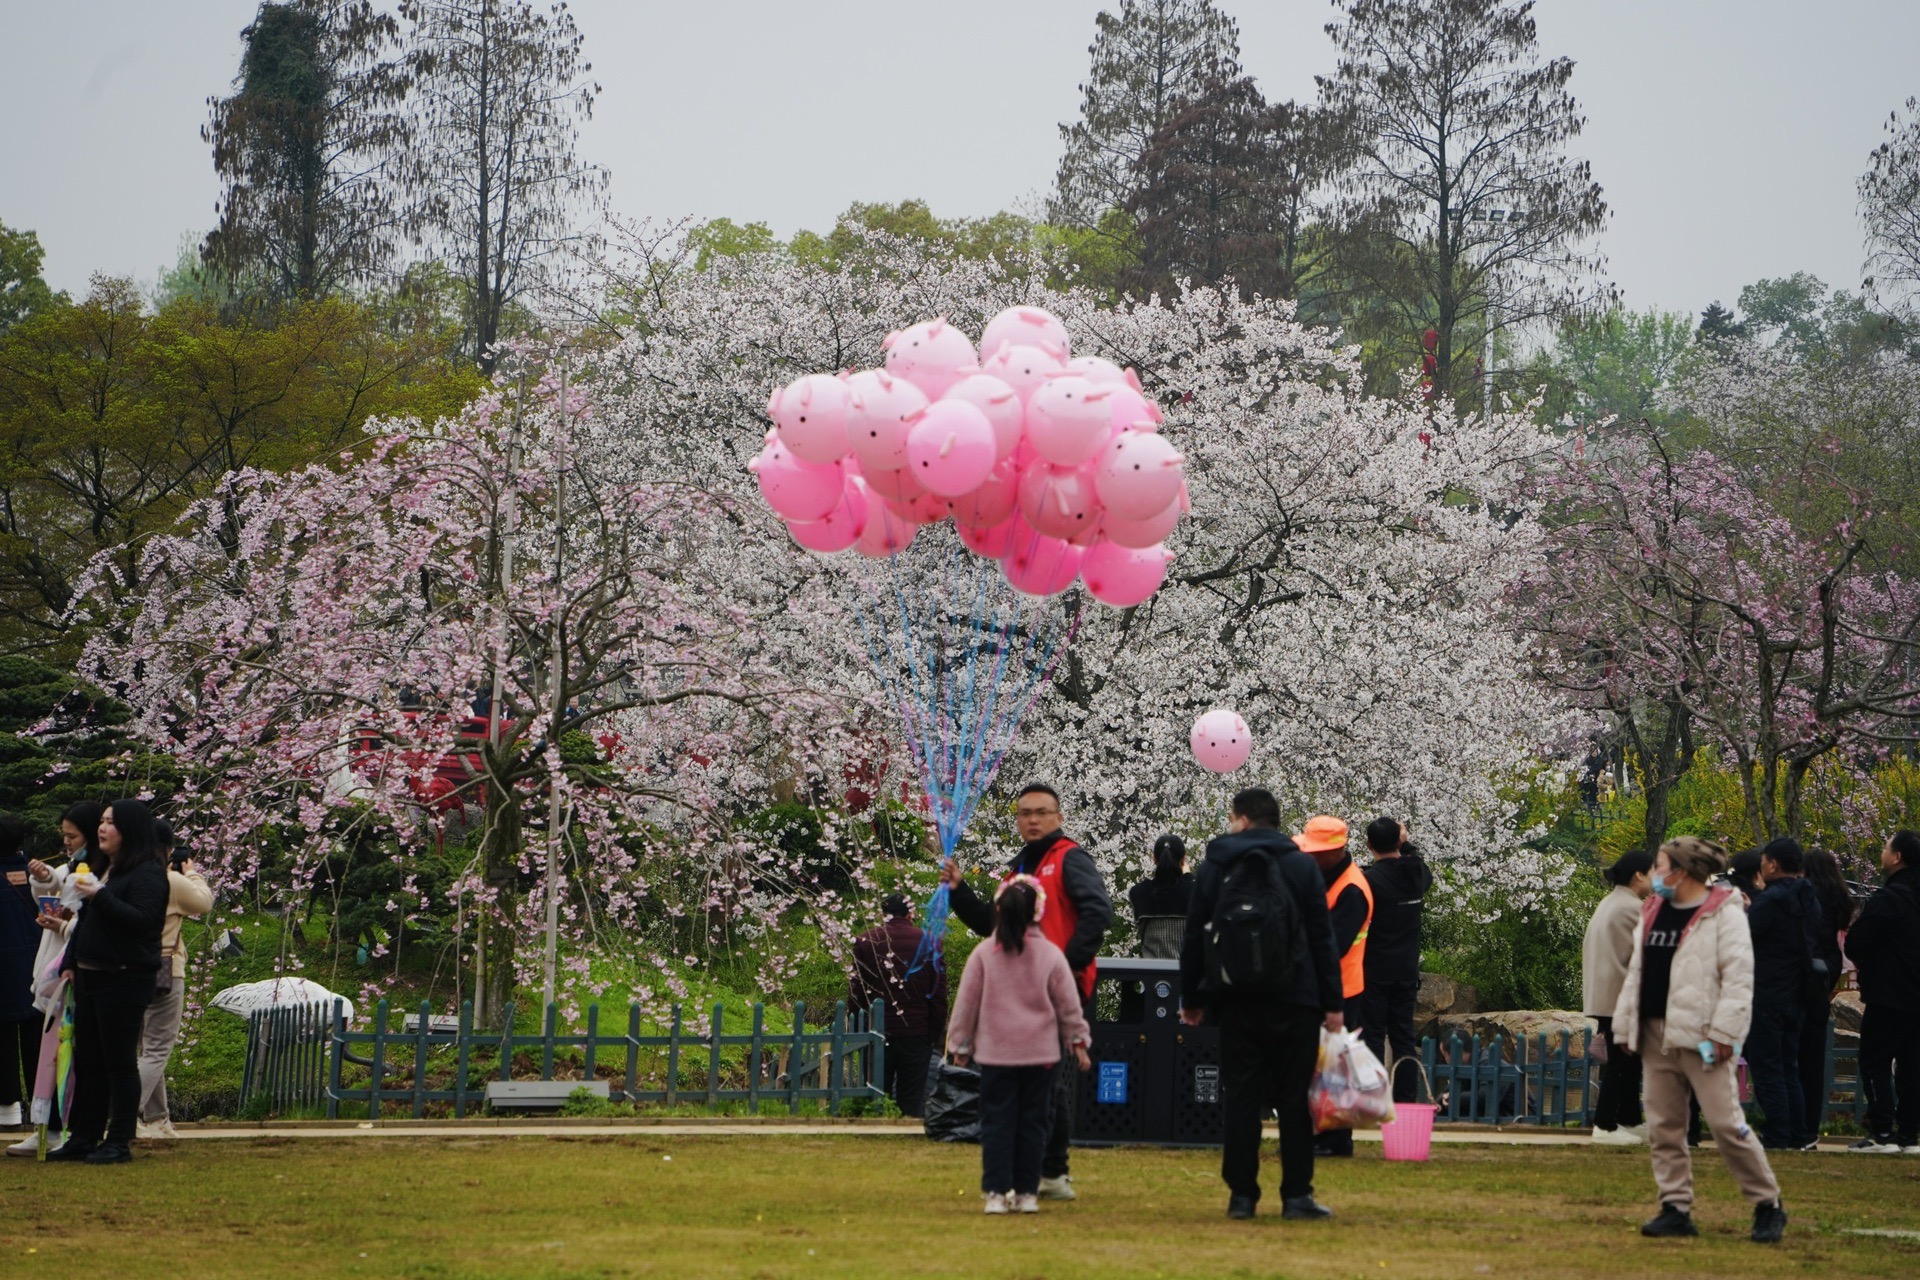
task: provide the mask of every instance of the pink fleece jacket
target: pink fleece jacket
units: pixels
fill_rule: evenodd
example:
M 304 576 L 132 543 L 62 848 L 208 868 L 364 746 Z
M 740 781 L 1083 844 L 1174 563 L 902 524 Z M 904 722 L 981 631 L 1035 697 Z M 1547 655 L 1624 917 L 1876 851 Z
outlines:
M 948 1025 L 947 1047 L 950 1053 L 969 1055 L 978 1062 L 990 1066 L 1046 1066 L 1061 1061 L 1063 1039 L 1070 1044 L 1090 1045 L 1090 1030 L 1081 1008 L 1078 990 L 1063 952 L 1036 928 L 1029 930 L 1021 953 L 1004 951 L 997 940 L 989 939 L 974 949 L 966 965 Z

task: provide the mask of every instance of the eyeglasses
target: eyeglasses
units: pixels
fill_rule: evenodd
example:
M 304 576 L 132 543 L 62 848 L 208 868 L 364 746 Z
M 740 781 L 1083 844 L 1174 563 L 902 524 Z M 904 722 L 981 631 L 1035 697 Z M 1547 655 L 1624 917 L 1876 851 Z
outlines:
M 1029 808 L 1018 808 L 1015 815 L 1019 818 L 1039 818 L 1054 815 L 1060 811 L 1056 808 L 1049 807 L 1037 809 Z

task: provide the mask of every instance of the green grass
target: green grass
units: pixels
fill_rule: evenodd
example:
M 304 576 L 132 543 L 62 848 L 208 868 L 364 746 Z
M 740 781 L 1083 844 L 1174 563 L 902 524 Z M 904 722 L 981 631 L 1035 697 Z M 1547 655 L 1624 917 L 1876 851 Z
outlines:
M 1645 1153 L 1584 1148 L 1442 1147 L 1430 1165 L 1385 1164 L 1374 1151 L 1320 1168 L 1317 1193 L 1339 1213 L 1333 1223 L 1227 1222 L 1214 1153 L 1138 1150 L 1076 1152 L 1077 1204 L 1046 1206 L 1038 1218 L 985 1219 L 979 1211 L 977 1150 L 889 1137 L 652 1137 L 589 1134 L 557 1139 L 276 1139 L 163 1143 L 128 1167 L 90 1168 L 0 1161 L 0 1254 L 8 1277 L 142 1274 L 205 1277 L 402 1277 L 406 1280 L 565 1280 L 625 1276 L 742 1278 L 957 1276 L 1034 1280 L 1085 1277 L 1912 1276 L 1920 1271 L 1920 1242 L 1845 1235 L 1846 1228 L 1920 1229 L 1920 1160 L 1795 1154 L 1778 1162 L 1792 1223 L 1785 1245 L 1766 1249 L 1745 1240 L 1750 1213 L 1711 1154 L 1699 1162 L 1701 1240 L 1643 1241 L 1634 1226 L 1655 1209 Z

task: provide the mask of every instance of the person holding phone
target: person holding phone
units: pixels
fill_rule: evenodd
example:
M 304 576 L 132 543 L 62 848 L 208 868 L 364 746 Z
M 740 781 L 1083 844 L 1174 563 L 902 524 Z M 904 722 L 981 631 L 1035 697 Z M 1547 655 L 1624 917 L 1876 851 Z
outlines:
M 1643 904 L 1628 968 L 1612 1018 L 1617 1047 L 1642 1058 L 1647 1124 L 1661 1212 L 1640 1228 L 1649 1237 L 1695 1236 L 1692 1171 L 1686 1136 L 1689 1095 L 1696 1097 L 1728 1170 L 1755 1210 L 1750 1238 L 1757 1243 L 1778 1243 L 1788 1220 L 1768 1158 L 1740 1105 L 1733 1061 L 1751 1029 L 1755 958 L 1746 916 L 1733 887 L 1707 885 L 1727 864 L 1722 848 L 1696 837 L 1681 837 L 1662 844 L 1655 855 L 1649 899 Z

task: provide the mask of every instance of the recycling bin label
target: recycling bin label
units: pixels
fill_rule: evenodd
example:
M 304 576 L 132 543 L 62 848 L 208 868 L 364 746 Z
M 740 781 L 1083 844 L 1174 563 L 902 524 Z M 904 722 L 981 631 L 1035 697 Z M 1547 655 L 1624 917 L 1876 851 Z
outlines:
M 1128 1099 L 1128 1063 L 1101 1061 L 1098 1066 L 1096 1101 L 1100 1103 L 1125 1104 Z

